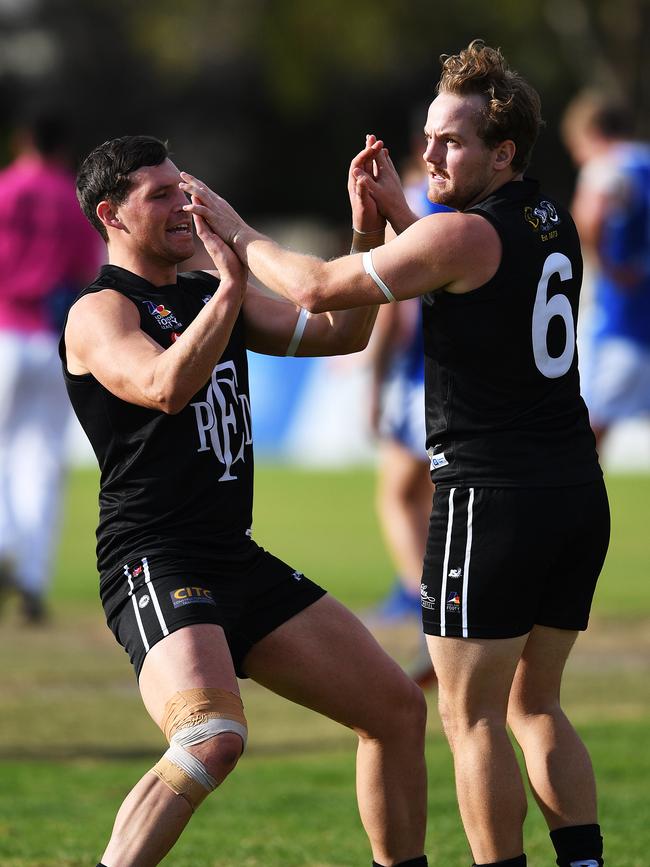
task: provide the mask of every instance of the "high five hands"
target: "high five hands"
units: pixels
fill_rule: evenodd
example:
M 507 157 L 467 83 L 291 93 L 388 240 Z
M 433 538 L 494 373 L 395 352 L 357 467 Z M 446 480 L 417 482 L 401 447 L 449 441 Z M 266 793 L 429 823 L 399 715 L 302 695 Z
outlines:
M 366 146 L 352 161 L 350 168 L 348 187 L 352 207 L 354 228 L 362 232 L 377 231 L 385 226 L 386 221 L 392 222 L 392 215 L 407 207 L 400 179 L 388 151 L 381 140 L 377 140 L 374 135 L 366 135 Z
M 192 214 L 196 221 L 197 217 L 202 219 L 210 230 L 231 247 L 235 246 L 236 237 L 244 228 L 248 228 L 245 222 L 226 200 L 213 191 L 203 182 L 186 172 L 180 172 L 181 180 L 179 188 L 191 197 L 191 201 L 184 206 L 184 210 Z

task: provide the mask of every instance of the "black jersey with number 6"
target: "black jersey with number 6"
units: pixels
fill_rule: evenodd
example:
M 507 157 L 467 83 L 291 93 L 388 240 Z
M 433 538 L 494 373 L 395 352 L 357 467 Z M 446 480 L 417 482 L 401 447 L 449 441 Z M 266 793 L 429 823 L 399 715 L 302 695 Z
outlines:
M 582 484 L 601 476 L 586 407 L 580 395 L 576 335 L 576 325 L 583 266 L 578 235 L 569 212 L 539 192 L 538 182 L 527 179 L 508 183 L 466 212 L 486 218 L 495 228 L 503 245 L 500 265 L 492 280 L 465 295 L 439 291 L 423 297 L 427 441 L 433 478 L 437 485 L 548 486 Z
M 159 553 L 186 570 L 217 560 L 230 562 L 249 558 L 257 547 L 249 537 L 252 518 L 253 456 L 248 377 L 243 318 L 240 312 L 229 341 L 209 379 L 178 414 L 171 415 L 120 400 L 91 375 L 72 375 L 65 366 L 65 344 L 60 341 L 65 380 L 72 405 L 95 451 L 101 469 L 100 518 L 97 534 L 98 565 L 103 583 L 112 581 L 130 560 Z M 111 265 L 102 267 L 101 276 L 78 297 L 107 288 L 118 291 L 134 303 L 140 314 L 140 328 L 164 349 L 183 336 L 183 332 L 218 290 L 219 280 L 204 272 L 180 274 L 176 284 L 159 287 L 124 269 Z

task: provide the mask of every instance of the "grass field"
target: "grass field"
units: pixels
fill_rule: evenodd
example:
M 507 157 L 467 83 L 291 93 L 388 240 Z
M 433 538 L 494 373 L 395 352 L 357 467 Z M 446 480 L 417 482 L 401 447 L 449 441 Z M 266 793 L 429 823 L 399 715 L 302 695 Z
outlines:
M 98 598 L 93 557 L 97 478 L 93 471 L 75 471 L 70 482 L 49 626 L 38 630 L 22 630 L 11 607 L 4 612 L 0 630 L 2 664 L 0 714 L 0 867 L 87 867 L 98 862 L 122 796 L 165 750 L 163 739 L 141 707 L 128 660 L 105 627 Z M 205 803 L 166 862 L 175 867 L 327 867 L 370 864 L 369 850 L 357 816 L 354 795 L 354 738 L 348 732 L 245 681 L 242 690 L 252 733 L 247 754 L 222 789 Z M 650 847 L 650 537 L 650 476 L 619 476 L 608 478 L 613 520 L 612 546 L 596 598 L 591 628 L 580 640 L 566 672 L 565 704 L 589 747 L 597 770 L 608 866 L 648 867 Z M 329 474 L 263 466 L 258 470 L 255 530 L 257 540 L 316 579 L 354 609 L 362 609 L 380 596 L 391 580 L 391 570 L 380 541 L 372 505 L 373 475 L 369 468 Z M 431 693 L 427 755 L 430 781 L 428 850 L 432 867 L 465 867 L 471 862 L 457 816 L 450 761 L 435 710 L 435 693 Z M 531 867 L 554 863 L 544 825 L 531 805 L 527 826 L 527 850 Z M 415 646 L 415 632 L 399 630 L 379 636 L 400 659 Z

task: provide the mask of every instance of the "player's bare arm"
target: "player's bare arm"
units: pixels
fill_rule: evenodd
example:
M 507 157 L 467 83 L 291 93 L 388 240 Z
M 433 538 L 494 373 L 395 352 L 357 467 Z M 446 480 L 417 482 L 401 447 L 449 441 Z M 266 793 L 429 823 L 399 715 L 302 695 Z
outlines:
M 133 302 L 111 289 L 84 296 L 71 309 L 66 330 L 67 361 L 70 372 L 77 375 L 90 373 L 116 396 L 131 403 L 169 413 L 179 412 L 201 386 L 205 383 L 227 344 L 243 300 L 246 283 L 246 271 L 232 251 L 217 237 L 211 233 L 200 218 L 196 220 L 197 230 L 220 270 L 221 282 L 219 289 L 179 339 L 166 350 L 141 330 L 139 312 Z
M 244 303 L 247 347 L 253 351 L 271 355 L 321 356 L 346 354 L 361 351 L 367 346 L 377 314 L 378 306 L 363 307 L 345 311 L 327 312 L 311 315 L 307 311 L 284 299 L 269 294 L 249 284 Z
M 343 309 L 388 302 L 389 298 L 370 275 L 366 273 L 361 255 L 351 255 L 328 262 L 286 250 L 247 224 L 228 203 L 196 179 L 183 173 L 182 189 L 202 199 L 203 205 L 189 204 L 185 208 L 204 217 L 214 231 L 230 244 L 255 275 L 269 288 L 312 312 Z M 459 213 L 433 214 L 417 221 L 391 242 L 375 249 L 372 254 L 375 270 L 396 300 L 419 296 L 441 288 L 458 293 L 470 291 L 486 282 L 496 271 L 500 262 L 501 246 L 496 230 L 481 216 Z
M 83 297 L 72 307 L 66 329 L 68 370 L 75 375 L 90 373 L 117 397 L 130 403 L 172 414 L 181 410 L 206 381 L 226 346 L 241 304 L 242 293 L 239 287 L 229 286 L 222 289 L 206 304 L 201 316 L 197 318 L 171 347 L 164 349 L 140 329 L 140 315 L 135 305 L 119 293 L 108 289 Z

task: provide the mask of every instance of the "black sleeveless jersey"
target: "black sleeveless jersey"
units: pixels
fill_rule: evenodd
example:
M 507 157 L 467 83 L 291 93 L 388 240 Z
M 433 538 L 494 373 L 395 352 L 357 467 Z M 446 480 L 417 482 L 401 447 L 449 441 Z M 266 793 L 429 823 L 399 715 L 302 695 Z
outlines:
M 439 290 L 423 296 L 427 446 L 431 458 L 432 478 L 437 485 L 550 486 L 581 484 L 601 476 L 586 407 L 580 395 L 575 333 L 582 273 L 582 259 L 577 232 L 569 212 L 540 193 L 537 182 L 527 179 L 508 183 L 466 212 L 482 216 L 494 226 L 502 242 L 501 262 L 493 279 L 471 292 L 459 295 Z
M 157 553 L 186 571 L 215 561 L 234 564 L 249 558 L 257 548 L 249 537 L 252 520 L 253 457 L 247 362 L 243 319 L 240 313 L 229 341 L 210 378 L 176 416 L 124 402 L 101 385 L 92 375 L 72 375 L 67 369 L 63 338 L 60 345 L 65 381 L 73 408 L 94 449 L 101 471 L 99 525 L 97 531 L 98 567 L 103 581 L 116 578 L 127 562 Z M 203 272 L 180 273 L 176 285 L 157 287 L 125 269 L 104 265 L 97 280 L 77 297 L 109 288 L 120 292 L 138 307 L 142 330 L 164 348 L 172 345 L 219 287 L 219 280 Z

